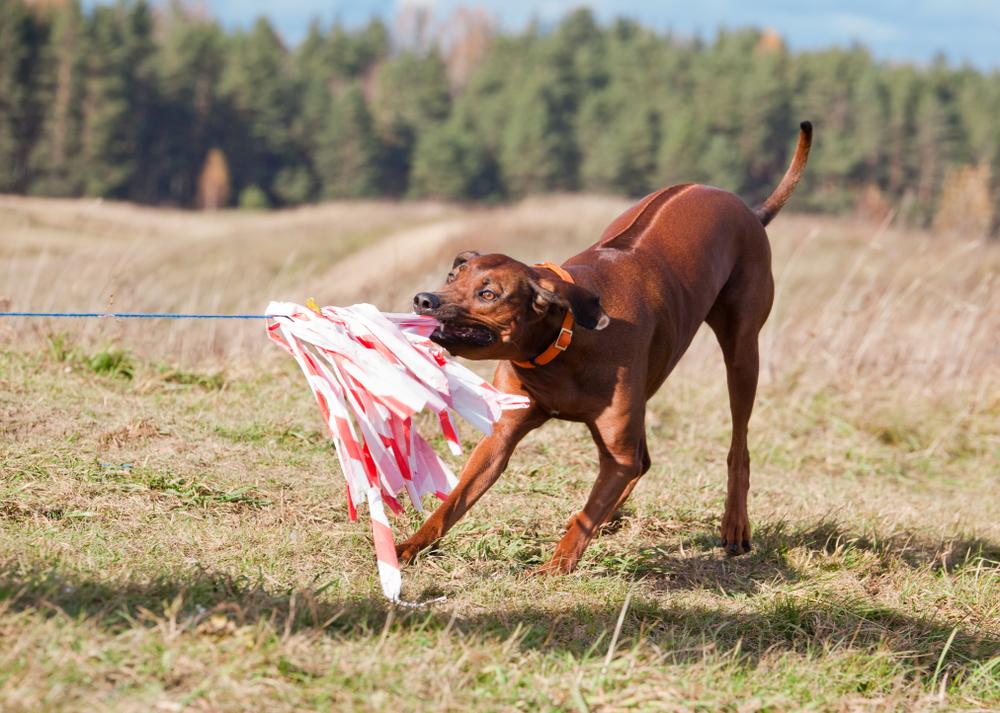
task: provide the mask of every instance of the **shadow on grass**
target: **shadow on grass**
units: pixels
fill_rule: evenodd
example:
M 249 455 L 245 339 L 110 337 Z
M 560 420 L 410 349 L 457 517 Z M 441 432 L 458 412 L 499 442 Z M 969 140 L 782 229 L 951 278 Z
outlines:
M 953 572 L 957 568 L 980 558 L 1000 565 L 1000 544 L 976 537 L 957 537 L 930 539 L 908 534 L 879 537 L 875 534 L 855 533 L 832 521 L 824 521 L 811 526 L 788 531 L 782 522 L 763 530 L 762 544 L 765 549 L 780 552 L 796 547 L 801 547 L 831 555 L 850 550 L 874 554 L 882 561 L 898 560 L 913 568 L 928 566 L 935 571 Z
M 606 572 L 652 582 L 654 586 L 669 590 L 710 590 L 725 594 L 753 594 L 763 586 L 799 582 L 803 577 L 788 561 L 788 553 L 797 548 L 838 558 L 830 566 L 848 569 L 859 555 L 872 556 L 883 566 L 902 564 L 911 568 L 929 567 L 931 571 L 952 573 L 958 568 L 980 560 L 1000 567 L 1000 545 L 981 538 L 920 539 L 912 536 L 898 536 L 883 538 L 855 533 L 834 522 L 825 521 L 807 527 L 790 529 L 783 523 L 766 524 L 757 528 L 754 534 L 754 548 L 748 555 L 732 558 L 723 555 L 716 536 L 708 531 L 685 539 L 676 545 L 660 545 L 643 548 L 616 559 L 606 558 L 599 563 Z
M 556 608 L 527 604 L 515 604 L 465 616 L 451 613 L 448 603 L 417 610 L 393 607 L 380 598 L 335 599 L 318 590 L 273 591 L 260 582 L 209 571 L 196 571 L 149 581 L 106 582 L 39 563 L 35 568 L 19 564 L 0 565 L 0 611 L 30 612 L 45 617 L 66 617 L 114 633 L 138 627 L 155 627 L 168 620 L 177 629 L 196 635 L 225 627 L 262 624 L 279 637 L 284 633 L 311 632 L 345 640 L 377 639 L 386 626 L 403 636 L 414 631 L 424 643 L 428 633 L 447 632 L 475 646 L 476 641 L 506 642 L 514 639 L 522 649 L 586 658 L 603 656 L 621 609 L 620 600 L 597 606 L 567 604 Z M 619 650 L 624 650 L 640 639 L 657 646 L 672 663 L 698 662 L 708 654 L 739 649 L 738 664 L 753 669 L 765 654 L 788 652 L 823 655 L 830 651 L 894 652 L 907 677 L 925 684 L 931 684 L 944 649 L 948 649 L 944 663 L 954 684 L 1000 655 L 1000 640 L 962 625 L 954 627 L 931 614 L 916 617 L 862 598 L 820 597 L 790 591 L 767 597 L 750 610 L 686 604 L 667 605 L 638 593 L 626 614 Z M 723 585 L 735 590 L 743 569 L 728 569 Z M 440 593 L 424 592 L 419 599 Z

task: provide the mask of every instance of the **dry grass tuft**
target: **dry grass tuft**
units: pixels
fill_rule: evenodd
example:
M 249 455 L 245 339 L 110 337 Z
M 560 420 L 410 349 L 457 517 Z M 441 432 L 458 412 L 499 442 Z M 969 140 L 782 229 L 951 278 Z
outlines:
M 143 417 L 132 421 L 125 425 L 104 432 L 99 436 L 98 441 L 102 448 L 116 447 L 120 448 L 124 445 L 133 441 L 147 439 L 160 435 L 160 431 L 149 417 Z

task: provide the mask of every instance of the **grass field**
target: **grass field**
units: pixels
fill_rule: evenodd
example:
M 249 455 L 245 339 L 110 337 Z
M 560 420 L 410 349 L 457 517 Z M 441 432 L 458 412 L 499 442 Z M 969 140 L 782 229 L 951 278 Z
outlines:
M 255 323 L 0 322 L 0 710 L 591 710 L 994 710 L 1000 706 L 1000 245 L 841 220 L 781 215 L 771 229 L 778 298 L 763 338 L 763 378 L 751 428 L 753 553 L 728 560 L 714 544 L 723 505 L 729 424 L 721 355 L 704 332 L 648 409 L 652 466 L 622 515 L 590 547 L 575 575 L 537 579 L 526 574 L 549 556 L 567 517 L 582 505 L 596 472 L 596 455 L 583 426 L 555 422 L 526 438 L 503 479 L 435 551 L 404 570 L 405 598 L 446 598 L 421 609 L 391 609 L 380 596 L 366 525 L 346 520 L 342 481 L 302 377 Z M 415 287 L 437 286 L 454 252 L 463 248 L 502 250 L 525 260 L 563 258 L 592 241 L 625 203 L 609 198 L 556 196 L 507 207 L 467 209 L 444 205 L 371 203 L 320 206 L 287 213 L 204 215 L 112 205 L 0 198 L 0 301 L 5 309 L 260 310 L 272 297 L 340 304 L 367 298 L 385 309 L 404 310 Z M 395 529 L 409 534 L 419 522 L 410 514 Z

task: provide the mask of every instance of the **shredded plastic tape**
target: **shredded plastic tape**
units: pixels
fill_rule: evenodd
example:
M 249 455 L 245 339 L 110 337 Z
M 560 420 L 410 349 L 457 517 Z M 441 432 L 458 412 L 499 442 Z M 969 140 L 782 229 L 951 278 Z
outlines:
M 448 359 L 445 351 L 428 338 L 439 324 L 434 318 L 410 314 L 383 313 L 367 303 L 344 307 L 305 307 L 293 303 L 271 302 L 267 308 L 269 337 L 290 353 L 298 362 L 316 399 L 331 436 L 346 483 L 348 512 L 352 521 L 356 520 L 358 505 L 368 504 L 379 577 L 385 597 L 400 603 L 401 575 L 386 506 L 395 514 L 403 513 L 400 494 L 405 493 L 416 510 L 422 512 L 421 498 L 430 493 L 443 500 L 457 483 L 454 474 L 414 427 L 413 415 L 426 410 L 437 415 L 445 441 L 455 456 L 462 452 L 454 417 L 455 413 L 487 435 L 504 410 L 529 406 L 526 397 L 505 394 L 464 367 Z

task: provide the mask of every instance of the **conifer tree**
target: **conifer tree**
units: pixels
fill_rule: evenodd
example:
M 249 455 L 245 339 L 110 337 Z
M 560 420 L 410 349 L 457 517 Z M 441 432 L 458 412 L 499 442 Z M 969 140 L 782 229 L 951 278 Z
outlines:
M 379 183 L 379 159 L 381 150 L 376 137 L 373 121 L 360 86 L 356 83 L 351 85 L 339 96 L 335 98 L 326 123 L 319 138 L 316 160 L 316 171 L 321 184 L 321 195 L 326 199 L 370 196 L 377 194 Z
M 209 151 L 220 144 L 233 128 L 228 119 L 228 107 L 218 92 L 220 77 L 225 66 L 225 37 L 217 23 L 190 13 L 181 3 L 172 3 L 161 20 L 160 34 L 161 42 L 157 65 L 158 85 L 156 112 L 156 131 L 152 148 L 153 178 L 160 199 L 187 206 L 196 201 L 198 191 L 198 179 Z
M 315 164 L 319 149 L 319 141 L 331 108 L 332 90 L 338 76 L 333 62 L 329 36 L 325 35 L 318 21 L 313 21 L 304 40 L 294 53 L 293 70 L 299 110 L 294 117 L 291 128 L 292 140 L 299 155 L 297 165 L 286 169 L 278 177 L 276 187 L 283 201 L 291 203 L 315 200 L 319 192 L 319 181 Z
M 85 30 L 84 17 L 79 3 L 74 0 L 55 8 L 50 17 L 50 40 L 44 44 L 42 60 L 43 83 L 42 94 L 44 103 L 39 138 L 31 153 L 31 182 L 28 190 L 39 195 L 58 196 L 80 195 L 83 185 L 83 166 L 81 160 L 81 139 L 85 60 L 84 56 Z
M 83 189 L 87 195 L 121 198 L 148 199 L 152 191 L 142 172 L 150 167 L 149 144 L 154 125 L 149 119 L 153 100 L 152 74 L 150 60 L 153 52 L 151 19 L 148 7 L 144 2 L 129 4 L 121 2 L 113 6 L 96 6 L 87 24 L 86 61 L 82 135 Z
M 728 177 L 728 182 L 720 184 L 737 191 L 752 203 L 762 201 L 773 189 L 774 177 L 781 175 L 789 161 L 791 148 L 789 139 L 796 122 L 791 117 L 790 97 L 788 91 L 788 56 L 783 44 L 772 32 L 760 36 L 747 59 L 741 86 L 743 110 L 738 129 L 738 153 L 746 158 L 744 175 Z
M 499 189 L 496 163 L 492 156 L 477 142 L 473 133 L 457 119 L 421 132 L 415 148 L 409 186 L 411 195 L 418 197 L 431 197 L 453 200 L 486 198 L 496 194 Z
M 295 84 L 292 78 L 289 55 L 271 24 L 264 18 L 259 18 L 250 31 L 236 34 L 228 43 L 225 66 L 219 81 L 219 92 L 228 107 L 230 129 L 223 137 L 223 150 L 229 160 L 233 181 L 238 190 L 251 185 L 256 186 L 266 194 L 270 203 L 281 201 L 275 192 L 274 183 L 278 175 L 295 155 L 292 134 L 293 118 L 297 112 Z
M 374 19 L 358 31 L 352 33 L 339 24 L 335 24 L 329 34 L 328 42 L 331 67 L 338 76 L 345 79 L 354 79 L 361 78 L 368 73 L 373 66 L 388 55 L 390 42 L 389 33 L 382 20 Z
M 509 109 L 509 117 L 502 136 L 498 154 L 505 187 L 512 196 L 572 188 L 576 180 L 576 146 L 566 121 L 567 117 L 559 112 L 560 91 L 544 76 L 526 77 L 521 87 L 516 88 Z
M 902 198 L 908 189 L 913 186 L 916 173 L 916 162 L 913 141 L 916 131 L 915 116 L 919 95 L 919 78 L 913 67 L 897 67 L 889 70 L 887 74 L 888 110 L 888 122 L 885 141 L 887 164 L 886 186 L 891 196 Z
M 586 190 L 621 193 L 633 196 L 643 195 L 654 189 L 659 183 L 657 167 L 660 125 L 660 118 L 650 103 L 632 97 L 623 86 L 615 85 L 611 90 L 603 93 L 584 107 L 580 122 L 580 149 L 583 155 L 581 170 L 581 183 Z
M 27 188 L 29 180 L 29 157 L 37 139 L 44 112 L 44 87 L 41 72 L 41 59 L 46 40 L 47 29 L 21 0 L 8 0 L 0 9 L 0 101 L 0 191 L 24 192 Z
M 377 71 L 372 111 L 383 148 L 381 163 L 381 191 L 399 195 L 406 191 L 414 149 L 420 131 L 441 124 L 449 114 L 451 99 L 446 67 L 437 50 L 425 54 L 409 51 L 403 52 L 381 64 Z

